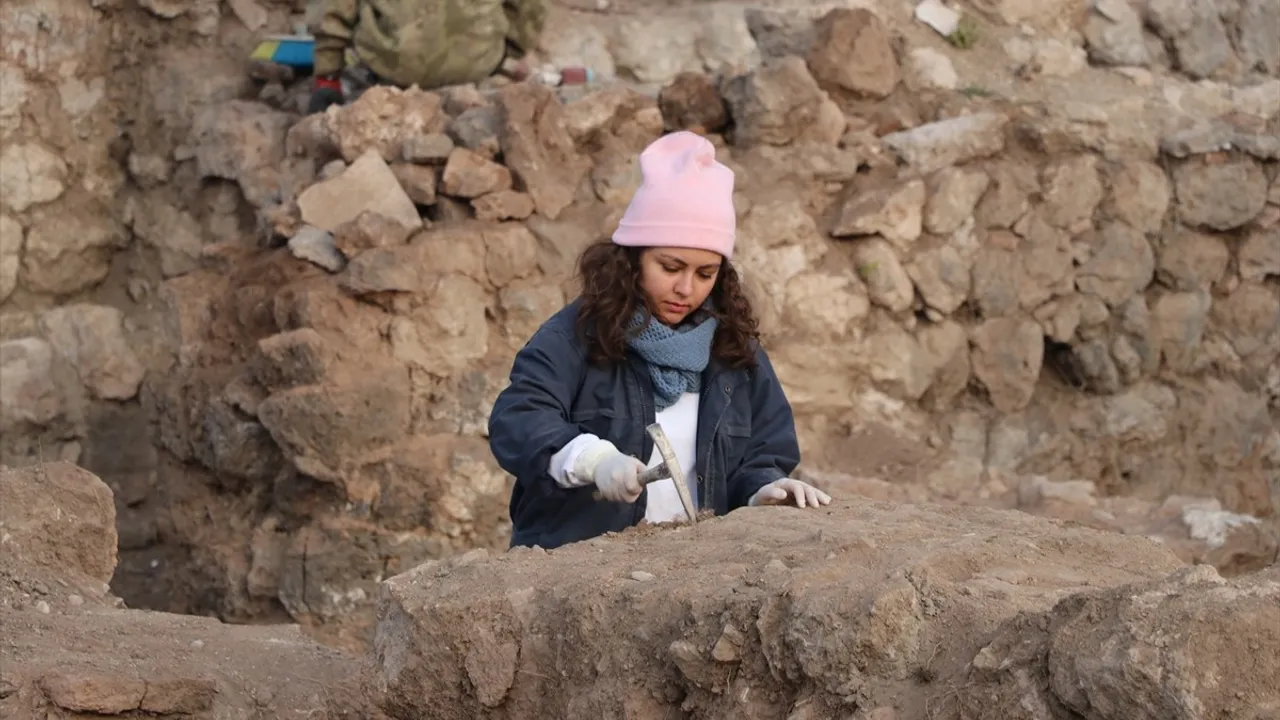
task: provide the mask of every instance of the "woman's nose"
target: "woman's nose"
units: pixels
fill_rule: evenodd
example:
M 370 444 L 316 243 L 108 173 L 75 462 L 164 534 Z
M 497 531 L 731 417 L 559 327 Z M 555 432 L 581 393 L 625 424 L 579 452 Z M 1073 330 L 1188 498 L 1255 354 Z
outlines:
M 692 280 L 690 276 L 686 274 L 681 274 L 676 281 L 675 290 L 678 294 L 683 296 L 691 294 L 692 290 Z

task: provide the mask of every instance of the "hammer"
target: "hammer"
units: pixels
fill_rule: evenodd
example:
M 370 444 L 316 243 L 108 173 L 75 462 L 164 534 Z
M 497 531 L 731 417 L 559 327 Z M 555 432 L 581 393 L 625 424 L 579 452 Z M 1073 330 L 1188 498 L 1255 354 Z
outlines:
M 656 481 L 668 478 L 672 480 L 684 510 L 691 522 L 697 523 L 697 512 L 687 485 L 685 475 L 680 466 L 670 442 L 661 426 L 656 422 L 646 428 L 662 458 L 662 462 L 641 472 L 638 479 L 640 484 L 644 486 Z M 601 499 L 600 491 L 595 491 L 592 498 L 596 500 Z

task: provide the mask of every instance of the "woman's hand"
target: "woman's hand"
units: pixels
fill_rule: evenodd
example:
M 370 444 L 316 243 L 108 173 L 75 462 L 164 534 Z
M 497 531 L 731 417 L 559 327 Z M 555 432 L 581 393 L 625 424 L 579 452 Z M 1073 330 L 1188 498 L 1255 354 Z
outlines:
M 599 460 L 594 469 L 593 478 L 602 497 L 610 502 L 634 503 L 643 491 L 643 487 L 639 481 L 639 474 L 646 468 L 638 459 L 618 452 L 613 452 Z
M 789 478 L 784 478 L 768 484 L 760 488 L 749 500 L 749 506 L 772 505 L 795 505 L 801 508 L 808 507 L 816 507 L 829 504 L 832 499 L 829 495 L 802 481 Z

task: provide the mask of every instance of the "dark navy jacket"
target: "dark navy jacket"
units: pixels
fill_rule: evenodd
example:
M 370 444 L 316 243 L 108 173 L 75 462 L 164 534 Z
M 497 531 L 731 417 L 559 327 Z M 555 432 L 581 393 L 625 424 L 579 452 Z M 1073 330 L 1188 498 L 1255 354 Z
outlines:
M 512 546 L 539 546 L 548 549 L 636 525 L 645 515 L 647 491 L 633 505 L 592 499 L 595 486 L 562 489 L 549 474 L 550 457 L 581 433 L 591 433 L 614 443 L 620 451 L 647 462 L 654 445 L 644 428 L 656 419 L 652 385 L 645 361 L 630 353 L 626 361 L 608 367 L 591 364 L 574 328 L 579 305 L 576 300 L 546 321 L 515 357 L 508 387 L 498 396 L 488 422 L 490 448 L 501 467 L 517 478 L 509 506 L 513 527 Z M 760 487 L 791 474 L 800 458 L 792 411 L 764 350 L 757 347 L 757 366 L 737 371 L 712 362 L 703 375 L 696 443 L 697 504 L 720 515 L 745 505 Z

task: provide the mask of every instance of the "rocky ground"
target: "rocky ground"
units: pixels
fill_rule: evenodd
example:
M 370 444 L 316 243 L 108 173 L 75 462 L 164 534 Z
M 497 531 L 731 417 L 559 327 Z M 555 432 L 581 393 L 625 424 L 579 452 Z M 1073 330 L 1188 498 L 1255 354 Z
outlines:
M 100 479 L 69 463 L 57 462 L 19 470 L 0 469 L 0 628 L 0 715 L 14 720 L 93 717 L 240 718 L 301 716 L 319 718 L 374 718 L 378 711 L 363 701 L 359 688 L 360 661 L 304 637 L 297 626 L 227 626 L 213 619 L 129 609 L 108 590 L 118 554 L 112 493 Z
M 228 622 L 298 622 L 312 636 L 363 654 L 391 612 L 384 580 L 429 561 L 457 557 L 496 573 L 508 560 L 477 560 L 474 549 L 503 550 L 509 481 L 490 459 L 483 431 L 515 350 L 572 293 L 569 272 L 578 248 L 610 232 L 638 181 L 635 154 L 662 131 L 693 127 L 739 172 L 740 251 L 737 260 L 761 310 L 767 346 L 795 408 L 805 459 L 800 472 L 846 502 L 836 518 L 903 503 L 986 507 L 930 511 L 966 524 L 1018 510 L 1131 537 L 1104 542 L 1163 545 L 1164 559 L 1206 563 L 1231 580 L 1130 567 L 1109 584 L 1160 581 L 1211 597 L 1264 597 L 1280 527 L 1280 12 L 1265 0 L 1085 4 L 1074 0 L 955 4 L 966 19 L 946 38 L 914 17 L 912 3 L 556 3 L 542 55 L 561 64 L 588 64 L 604 77 L 593 87 L 552 89 L 528 85 L 448 88 L 438 92 L 377 89 L 345 107 L 302 119 L 306 81 L 243 61 L 259 32 L 285 31 L 304 9 L 290 2 L 143 0 L 138 6 L 16 0 L 0 8 L 0 463 L 24 467 L 56 459 L 79 464 L 110 488 L 120 561 L 97 565 L 89 579 L 50 575 L 44 560 L 7 570 L 4 602 L 34 623 L 73 593 L 87 607 L 133 607 L 214 616 Z M 1068 671 L 1045 650 L 981 669 L 968 657 L 944 670 L 955 687 L 986 688 L 946 699 L 947 711 L 971 718 L 984 703 L 1017 702 L 1028 717 L 1126 717 L 1130 706 L 1111 703 L 1109 679 Z M 827 669 L 771 670 L 760 718 L 787 711 L 803 689 L 819 708 L 846 701 L 826 684 Z M 726 711 L 696 692 L 659 653 L 637 683 L 700 716 Z M 697 532 L 723 533 L 726 544 L 748 523 L 766 566 L 791 541 L 785 513 L 719 521 Z M 1038 623 L 1071 625 L 1070 607 L 1010 601 L 981 631 L 992 636 L 1017 610 L 1040 613 Z M 557 689 L 537 711 L 598 714 L 598 700 Z M 457 709 L 507 696 L 460 679 L 445 694 Z M 508 628 L 474 663 L 508 663 L 509 645 L 542 642 Z M 860 702 L 900 708 L 904 717 L 929 717 L 902 704 L 910 687 L 885 685 Z M 1065 593 L 1106 572 L 1091 560 L 1050 583 Z M 595 616 L 623 606 L 631 585 L 605 583 Z M 153 622 L 152 615 L 115 613 L 83 633 Z M 453 683 L 443 656 L 405 681 Z M 902 536 L 867 566 L 886 569 L 918 539 Z M 664 542 L 641 533 L 590 547 L 605 556 L 636 543 Z M 947 570 L 957 588 L 990 569 L 984 560 Z M 1010 624 L 1010 642 L 1028 647 L 1054 639 Z M 569 573 L 556 555 L 529 560 L 531 573 Z M 782 585 L 766 585 L 738 610 L 753 613 Z M 1097 596 L 1096 612 L 1126 613 L 1121 596 Z M 519 674 L 501 692 L 534 703 Z M 1044 679 L 1096 687 L 1086 699 Z M 976 654 L 981 632 L 955 639 Z M 1074 629 L 1071 644 L 1106 640 Z M 207 626 L 174 624 L 175 639 Z M 632 572 L 611 558 L 598 572 Z
M 844 499 L 821 511 L 758 507 L 687 526 L 648 526 L 557 550 L 471 551 L 450 560 L 426 562 L 381 584 L 373 651 L 363 660 L 303 638 L 297 626 L 224 625 L 213 619 L 128 609 L 106 589 L 117 554 L 111 491 L 94 475 L 62 462 L 0 472 L 0 537 L 5 549 L 0 584 L 0 708 L 6 718 L 162 717 L 167 718 L 461 718 L 718 718 L 861 719 L 1008 718 L 1033 720 L 1238 717 L 1263 720 L 1279 711 L 1280 567 L 1225 581 L 1209 564 L 1189 567 L 1160 543 L 1012 511 Z

